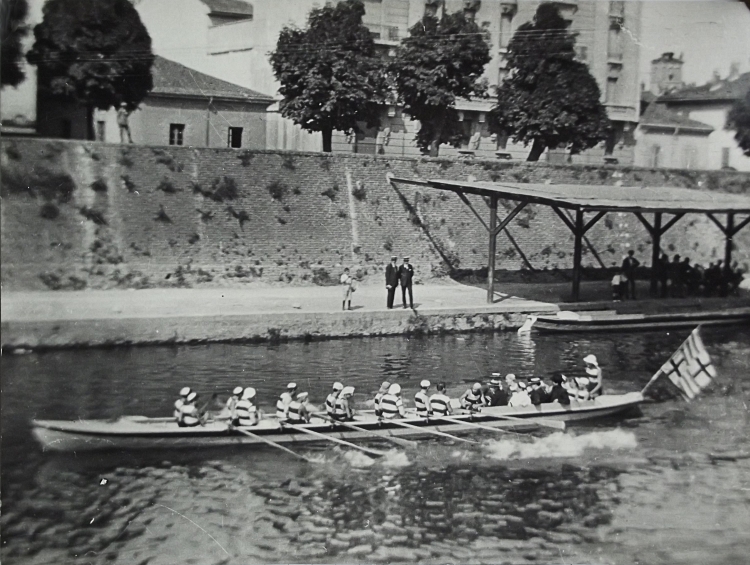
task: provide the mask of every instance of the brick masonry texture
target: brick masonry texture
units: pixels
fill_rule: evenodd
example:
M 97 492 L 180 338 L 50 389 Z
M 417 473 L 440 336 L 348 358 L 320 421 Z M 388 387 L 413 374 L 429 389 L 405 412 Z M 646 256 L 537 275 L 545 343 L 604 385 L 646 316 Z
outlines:
M 335 284 L 346 265 L 365 282 L 380 283 L 390 255 L 410 255 L 420 281 L 438 278 L 460 269 L 477 270 L 487 265 L 487 235 L 469 209 L 453 194 L 418 187 L 392 186 L 387 176 L 488 181 L 578 183 L 583 185 L 668 186 L 750 194 L 750 175 L 745 173 L 517 163 L 419 158 L 407 158 L 175 147 L 130 146 L 37 139 L 2 139 L 2 286 L 4 291 L 85 288 L 212 286 L 247 284 Z M 497 269 L 512 271 L 527 269 L 517 245 L 535 270 L 570 269 L 574 239 L 561 220 L 545 207 L 528 206 L 498 238 Z M 650 236 L 632 214 L 611 213 L 586 234 L 592 248 L 584 247 L 583 265 L 594 269 L 619 263 L 628 249 L 634 249 L 641 263 L 650 264 Z M 723 235 L 707 218 L 691 214 L 678 222 L 662 240 L 663 250 L 706 262 L 723 257 Z M 735 257 L 746 270 L 750 261 L 750 228 L 737 236 Z M 474 206 L 486 217 L 488 208 L 477 198 Z

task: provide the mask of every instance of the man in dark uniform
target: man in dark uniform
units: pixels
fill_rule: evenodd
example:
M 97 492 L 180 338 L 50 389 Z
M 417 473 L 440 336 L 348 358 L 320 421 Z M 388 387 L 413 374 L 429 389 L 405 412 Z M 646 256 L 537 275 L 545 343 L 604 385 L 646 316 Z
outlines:
M 486 395 L 489 401 L 489 406 L 507 406 L 509 397 L 507 392 L 503 388 L 499 378 L 499 374 L 493 373 L 493 378 L 490 380 L 488 393 Z
M 541 404 L 550 402 L 550 397 L 543 383 L 539 377 L 532 377 L 529 381 L 531 390 L 529 394 L 533 405 L 537 406 Z
M 396 263 L 397 261 L 397 256 L 391 256 L 391 262 L 386 266 L 385 274 L 387 293 L 387 308 L 392 310 L 396 288 L 398 286 L 399 276 L 399 268 Z
M 658 264 L 658 276 L 661 290 L 660 294 L 661 298 L 666 298 L 668 294 L 668 285 L 670 265 L 668 256 L 662 252 Z
M 556 401 L 562 405 L 570 405 L 570 398 L 567 390 L 563 387 L 564 377 L 561 372 L 555 372 L 552 377 L 553 386 L 549 393 L 548 402 L 554 402 Z
M 408 289 L 410 308 L 413 310 L 414 306 L 412 288 L 412 283 L 414 272 L 413 266 L 409 262 L 409 257 L 404 257 L 403 263 L 398 270 L 400 282 L 402 289 L 402 304 L 404 309 L 407 309 L 406 297 L 407 291 Z
M 626 283 L 624 295 L 624 298 L 628 299 L 636 299 L 636 284 L 635 280 L 637 268 L 640 266 L 640 262 L 634 257 L 634 252 L 631 248 L 623 261 L 621 269 L 626 279 Z

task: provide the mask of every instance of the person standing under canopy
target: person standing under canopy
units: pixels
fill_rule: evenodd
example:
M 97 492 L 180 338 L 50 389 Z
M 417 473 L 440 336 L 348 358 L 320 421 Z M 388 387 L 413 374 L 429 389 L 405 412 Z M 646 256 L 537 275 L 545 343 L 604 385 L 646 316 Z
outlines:
M 354 419 L 353 410 L 350 401 L 351 396 L 354 394 L 355 388 L 350 386 L 347 386 L 342 389 L 336 400 L 333 418 L 339 421 L 350 421 Z
M 241 397 L 237 402 L 235 408 L 235 413 L 232 418 L 232 424 L 236 426 L 254 426 L 258 424 L 260 416 L 256 407 L 253 402 L 256 395 L 256 390 L 251 387 L 247 387 L 242 392 Z
M 461 407 L 471 411 L 478 411 L 486 404 L 482 392 L 481 384 L 477 382 L 462 395 L 459 400 Z
M 186 401 L 187 397 L 193 390 L 189 387 L 183 387 L 180 391 L 180 398 L 177 399 L 174 404 L 174 418 L 178 423 L 181 419 L 181 408 Z
M 428 418 L 432 411 L 430 405 L 430 398 L 427 392 L 431 384 L 429 380 L 422 380 L 420 384 L 421 389 L 415 394 L 415 405 L 417 416 Z
M 381 417 L 387 420 L 390 419 L 401 418 L 405 418 L 405 412 L 401 395 L 401 387 L 397 384 L 392 384 L 389 388 L 387 393 L 383 396 L 380 402 Z
M 388 391 L 391 385 L 388 381 L 384 381 L 381 385 L 379 390 L 374 399 L 374 405 L 375 415 L 379 417 L 382 416 L 382 411 L 380 407 L 380 404 L 383 397 Z
M 437 392 L 430 397 L 430 405 L 434 416 L 438 417 L 441 416 L 447 416 L 452 414 L 453 410 L 450 397 L 446 393 L 446 388 L 445 383 L 442 382 L 437 384 Z
M 626 287 L 625 288 L 624 298 L 636 300 L 636 273 L 640 263 L 634 256 L 634 252 L 632 249 L 628 251 L 627 255 L 624 259 L 622 265 L 621 270 L 625 278 Z
M 326 397 L 325 403 L 326 411 L 329 417 L 333 417 L 335 411 L 336 401 L 340 393 L 344 388 L 343 384 L 339 382 L 335 382 L 332 388 L 332 392 Z
M 588 387 L 589 392 L 592 399 L 602 394 L 603 390 L 602 381 L 602 371 L 599 366 L 598 361 L 595 355 L 590 354 L 583 358 L 586 367 L 585 371 L 589 380 Z

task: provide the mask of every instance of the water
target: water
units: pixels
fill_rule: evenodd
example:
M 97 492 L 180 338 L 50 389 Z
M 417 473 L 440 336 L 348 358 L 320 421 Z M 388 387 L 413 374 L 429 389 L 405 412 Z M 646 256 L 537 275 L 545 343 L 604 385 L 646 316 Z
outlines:
M 71 351 L 2 357 L 2 561 L 8 564 L 348 563 L 375 562 L 730 564 L 747 563 L 750 525 L 750 459 L 714 460 L 710 454 L 749 452 L 750 329 L 706 329 L 702 334 L 720 373 L 720 380 L 693 404 L 675 400 L 645 405 L 642 417 L 576 426 L 566 433 L 480 436 L 480 447 L 437 440 L 424 442 L 413 453 L 393 448 L 381 459 L 331 447 L 297 448 L 317 462 L 311 465 L 274 450 L 239 448 L 179 452 L 43 455 L 30 436 L 30 418 L 109 418 L 124 414 L 169 415 L 176 391 L 183 386 L 224 394 L 238 384 L 256 386 L 261 405 L 268 410 L 288 380 L 294 380 L 320 404 L 334 379 L 356 386 L 355 402 L 363 407 L 384 378 L 401 384 L 410 399 L 422 378 L 448 383 L 450 394 L 458 395 L 479 376 L 495 371 L 545 375 L 558 368 L 573 373 L 586 353 L 596 353 L 604 369 L 606 388 L 613 393 L 639 390 L 688 332 L 524 338 L 508 333 L 414 339 L 384 338 L 273 345 L 235 345 Z

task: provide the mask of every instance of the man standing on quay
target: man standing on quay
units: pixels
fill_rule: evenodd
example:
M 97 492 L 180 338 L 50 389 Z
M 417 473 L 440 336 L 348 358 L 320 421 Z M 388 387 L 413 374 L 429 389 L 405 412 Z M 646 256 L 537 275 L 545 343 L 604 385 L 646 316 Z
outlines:
M 407 309 L 406 297 L 407 291 L 408 289 L 410 308 L 413 309 L 414 307 L 412 289 L 412 283 L 414 272 L 413 266 L 409 263 L 409 257 L 404 257 L 403 263 L 398 270 L 400 282 L 402 289 L 402 304 L 404 309 Z
M 387 308 L 392 310 L 396 288 L 398 286 L 399 276 L 399 269 L 396 263 L 397 261 L 397 257 L 392 255 L 391 262 L 386 266 L 385 274 L 387 293 Z

